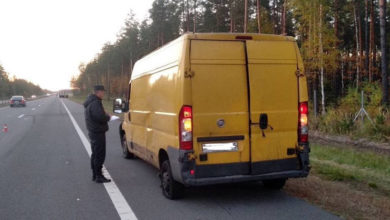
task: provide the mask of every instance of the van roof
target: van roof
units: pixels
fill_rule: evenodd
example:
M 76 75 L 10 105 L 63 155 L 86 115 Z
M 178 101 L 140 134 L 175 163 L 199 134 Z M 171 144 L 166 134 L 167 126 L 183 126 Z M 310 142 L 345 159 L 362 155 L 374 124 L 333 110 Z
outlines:
M 291 41 L 295 42 L 295 39 L 293 37 L 280 35 L 262 34 L 250 33 L 186 33 L 181 36 L 170 42 L 156 49 L 143 57 L 137 61 L 132 72 L 130 82 L 135 79 L 145 75 L 152 74 L 157 69 L 162 67 L 161 61 L 164 65 L 168 63 L 170 64 L 178 62 L 178 56 L 176 57 L 169 56 L 162 59 L 156 59 L 152 60 L 154 55 L 163 51 L 172 50 L 177 50 L 182 48 L 175 48 L 178 46 L 178 42 L 182 42 L 187 39 L 208 40 L 246 40 L 269 41 Z M 151 65 L 152 62 L 155 65 Z
M 240 40 L 240 39 L 244 40 L 248 40 L 279 41 L 295 41 L 294 37 L 289 36 L 277 35 L 268 34 L 246 33 L 186 33 L 181 36 L 181 37 L 185 39 L 191 39 L 212 40 Z
M 279 41 L 296 41 L 293 37 L 289 36 L 278 35 L 270 34 L 246 33 L 198 33 L 188 32 L 186 33 L 185 33 L 179 37 L 159 47 L 147 54 L 140 58 L 141 59 L 146 57 L 152 54 L 156 51 L 161 49 L 162 48 L 181 40 L 188 39 L 213 40 L 240 40 L 236 38 L 239 37 L 249 37 L 253 38 L 247 40 Z

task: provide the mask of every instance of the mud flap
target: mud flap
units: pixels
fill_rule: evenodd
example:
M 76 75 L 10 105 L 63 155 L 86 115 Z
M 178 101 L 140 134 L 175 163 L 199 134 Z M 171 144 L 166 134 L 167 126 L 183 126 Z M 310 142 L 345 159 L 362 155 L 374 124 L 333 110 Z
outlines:
M 188 154 L 194 153 L 191 151 L 187 151 L 179 150 L 175 148 L 171 147 L 167 147 L 167 151 L 170 162 L 172 174 L 174 179 L 178 182 L 185 184 L 185 180 L 194 178 L 195 177 L 190 174 L 190 170 L 196 169 L 195 168 L 195 162 L 196 161 L 187 159 L 189 158 Z
M 311 168 L 309 160 L 310 147 L 309 144 L 302 144 L 304 145 L 300 145 L 297 152 L 301 167 L 302 170 L 306 172 L 308 174 Z

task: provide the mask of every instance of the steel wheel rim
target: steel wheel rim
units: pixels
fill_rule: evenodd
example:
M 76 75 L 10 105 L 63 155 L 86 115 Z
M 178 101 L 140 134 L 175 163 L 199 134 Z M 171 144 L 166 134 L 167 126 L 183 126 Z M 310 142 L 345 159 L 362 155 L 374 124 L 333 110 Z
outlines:
M 165 171 L 162 176 L 163 182 L 162 180 L 162 185 L 164 192 L 168 193 L 166 194 L 169 195 L 170 195 L 170 186 L 171 182 L 168 172 L 169 171 Z
M 123 136 L 122 139 L 122 148 L 123 154 L 126 154 L 127 152 L 127 142 L 125 136 Z

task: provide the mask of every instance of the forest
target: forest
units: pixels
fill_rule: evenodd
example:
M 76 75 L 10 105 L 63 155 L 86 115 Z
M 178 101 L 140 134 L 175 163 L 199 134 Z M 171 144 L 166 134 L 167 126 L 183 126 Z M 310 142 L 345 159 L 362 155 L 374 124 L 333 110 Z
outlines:
M 0 100 L 6 100 L 10 98 L 11 96 L 16 95 L 21 95 L 27 98 L 31 96 L 32 95 L 41 95 L 45 93 L 45 91 L 38 86 L 34 84 L 23 79 L 13 78 L 10 79 L 9 75 L 5 70 L 1 64 L 0 67 Z
M 187 32 L 220 32 L 272 34 L 294 36 L 299 46 L 304 60 L 311 104 L 311 125 L 314 129 L 334 133 L 374 136 L 379 139 L 389 139 L 390 131 L 388 75 L 389 28 L 389 9 L 387 0 L 155 0 L 149 12 L 151 17 L 138 23 L 131 10 L 116 41 L 112 43 L 106 43 L 93 60 L 80 64 L 78 76 L 71 80 L 72 87 L 88 93 L 94 84 L 104 84 L 108 90 L 108 97 L 125 96 L 130 76 L 134 63 L 143 56 Z M 371 122 L 364 126 L 356 125 L 353 119 L 360 106 L 360 92 L 364 90 L 364 99 Z

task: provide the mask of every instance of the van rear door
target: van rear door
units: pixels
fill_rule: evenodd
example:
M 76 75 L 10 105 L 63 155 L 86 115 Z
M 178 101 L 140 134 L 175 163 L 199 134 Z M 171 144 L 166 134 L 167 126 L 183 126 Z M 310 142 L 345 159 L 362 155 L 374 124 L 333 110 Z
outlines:
M 248 95 L 246 66 L 245 43 L 240 41 L 223 41 L 191 40 L 190 57 L 191 61 L 191 70 L 194 75 L 192 79 L 193 131 L 193 147 L 197 157 L 196 161 L 197 167 L 195 176 L 199 178 L 204 177 L 250 174 L 249 125 Z
M 296 73 L 297 67 L 297 60 L 295 48 L 295 42 L 285 41 L 247 41 L 248 70 L 250 93 L 251 147 L 251 174 L 257 174 L 275 172 L 285 170 L 292 170 L 297 168 L 297 161 L 295 151 L 297 142 L 298 112 L 298 85 Z M 260 118 L 260 114 L 267 115 L 269 128 L 261 130 L 259 126 Z

